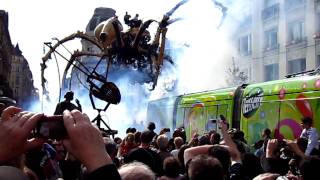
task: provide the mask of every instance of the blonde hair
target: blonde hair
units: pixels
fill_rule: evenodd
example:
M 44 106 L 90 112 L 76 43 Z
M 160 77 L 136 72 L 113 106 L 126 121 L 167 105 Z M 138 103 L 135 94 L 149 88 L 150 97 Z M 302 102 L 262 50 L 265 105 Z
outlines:
M 125 141 L 129 143 L 134 143 L 135 139 L 135 137 L 133 133 L 128 133 L 126 137 L 125 136 Z
M 184 143 L 183 139 L 180 137 L 175 137 L 174 140 L 174 145 L 175 145 L 178 150 Z
M 167 136 L 165 135 L 159 135 L 157 138 L 156 142 L 160 150 L 161 149 L 166 149 L 168 145 L 169 141 Z

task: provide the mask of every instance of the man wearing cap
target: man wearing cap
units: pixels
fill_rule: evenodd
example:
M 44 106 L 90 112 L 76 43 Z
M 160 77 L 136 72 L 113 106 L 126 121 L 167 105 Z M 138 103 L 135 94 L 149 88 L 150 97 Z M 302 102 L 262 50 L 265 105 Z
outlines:
M 81 105 L 78 99 L 75 100 L 77 104 L 77 106 L 74 104 L 70 102 L 72 101 L 74 97 L 74 93 L 72 91 L 68 91 L 64 96 L 65 100 L 57 104 L 54 114 L 55 115 L 62 115 L 64 110 L 68 110 L 71 111 L 75 109 L 79 110 L 81 113 L 82 111 Z

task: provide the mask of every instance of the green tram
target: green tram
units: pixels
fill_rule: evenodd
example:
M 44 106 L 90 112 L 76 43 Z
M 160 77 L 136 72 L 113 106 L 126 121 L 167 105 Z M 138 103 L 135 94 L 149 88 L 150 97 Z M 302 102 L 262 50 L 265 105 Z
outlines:
M 220 131 L 217 127 L 217 120 L 220 114 L 225 116 L 232 128 L 237 128 L 243 130 L 248 141 L 251 145 L 261 138 L 261 133 L 264 128 L 270 128 L 274 137 L 280 139 L 284 138 L 289 139 L 294 139 L 298 138 L 302 130 L 300 125 L 302 117 L 311 117 L 313 120 L 313 126 L 320 131 L 320 75 L 305 75 L 297 77 L 248 85 L 243 85 L 238 87 L 221 89 L 183 95 L 150 101 L 148 105 L 147 116 L 147 121 L 151 121 L 156 122 L 158 128 L 164 127 L 168 127 L 172 130 L 179 127 L 184 127 L 187 134 L 188 140 L 194 133 L 203 134 L 213 129 Z

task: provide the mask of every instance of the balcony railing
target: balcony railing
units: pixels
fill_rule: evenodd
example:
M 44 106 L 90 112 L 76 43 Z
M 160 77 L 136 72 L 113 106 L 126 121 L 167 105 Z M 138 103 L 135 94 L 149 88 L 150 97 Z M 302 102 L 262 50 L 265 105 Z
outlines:
M 252 54 L 252 51 L 250 50 L 246 50 L 248 51 L 242 50 L 244 51 L 240 51 L 240 55 L 243 56 L 248 56 Z
M 279 44 L 278 43 L 274 44 L 266 45 L 264 48 L 264 52 L 274 51 L 275 50 L 279 49 Z
M 301 43 L 306 43 L 307 42 L 307 38 L 305 35 L 304 37 L 296 38 L 297 39 L 292 39 L 288 40 L 286 45 L 288 46 Z
M 277 4 L 275 4 L 269 7 L 265 8 L 262 12 L 262 20 L 267 20 L 273 18 L 275 18 L 279 16 L 279 13 L 280 7 L 278 2 Z

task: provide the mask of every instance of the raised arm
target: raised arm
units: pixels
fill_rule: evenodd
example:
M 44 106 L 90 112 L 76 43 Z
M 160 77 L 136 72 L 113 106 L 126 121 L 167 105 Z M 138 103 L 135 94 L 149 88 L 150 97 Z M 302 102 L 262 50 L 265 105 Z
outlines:
M 297 141 L 289 140 L 285 140 L 286 143 L 295 154 L 302 158 L 305 158 L 305 154 L 303 152 L 299 147 L 296 142 Z
M 184 155 L 184 160 L 185 164 L 191 159 L 196 156 L 202 154 L 208 154 L 208 150 L 214 145 L 201 145 L 203 146 L 192 147 L 185 150 Z
M 229 147 L 230 148 L 226 148 L 229 150 L 232 162 L 233 163 L 241 163 L 241 155 L 236 145 L 233 141 L 229 134 L 227 132 L 227 126 L 226 121 L 219 121 L 219 127 L 221 128 L 222 136 L 223 134 L 223 139 L 225 143 L 225 145 Z
M 82 111 L 82 107 L 79 100 L 77 99 L 74 101 L 76 102 L 78 107 L 77 108 L 81 113 Z

